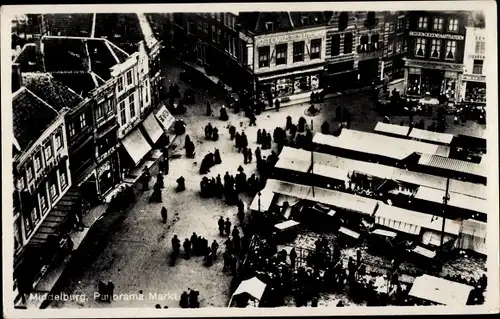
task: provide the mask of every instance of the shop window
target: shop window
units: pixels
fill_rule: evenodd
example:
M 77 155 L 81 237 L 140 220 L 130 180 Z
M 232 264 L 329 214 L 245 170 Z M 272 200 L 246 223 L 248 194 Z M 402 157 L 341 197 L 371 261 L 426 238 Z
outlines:
M 458 31 L 458 19 L 450 19 L 448 25 L 448 31 L 454 32 Z
M 287 44 L 279 44 L 281 45 L 276 45 L 276 65 L 288 64 L 287 63 Z
M 44 149 L 45 157 L 47 161 L 51 160 L 53 157 L 53 153 L 52 146 L 49 142 L 49 144 L 45 145 Z
M 123 77 L 119 77 L 117 81 L 117 85 L 118 93 L 119 93 L 123 92 L 124 88 L 124 82 Z
M 301 76 L 294 78 L 294 88 L 293 93 L 295 94 L 303 92 L 310 91 L 311 90 L 310 77 L 311 76 Z
M 125 125 L 127 121 L 126 116 L 126 110 L 125 101 L 123 101 L 119 103 L 120 120 L 121 126 Z
M 304 50 L 305 42 L 303 41 L 299 41 L 301 42 L 294 42 L 293 45 L 293 62 L 302 62 L 304 59 Z
M 313 39 L 315 40 L 311 40 L 311 47 L 310 58 L 313 59 L 319 59 L 321 56 L 321 39 Z
M 352 53 L 353 41 L 353 34 L 351 33 L 346 33 L 344 36 L 344 46 L 343 50 L 344 54 L 348 54 Z
M 291 78 L 281 78 L 276 81 L 276 89 L 275 96 L 278 97 L 287 96 L 293 94 L 293 82 Z
M 446 59 L 453 59 L 453 60 L 457 57 L 455 56 L 457 43 L 456 41 L 451 41 L 451 40 L 446 42 Z
M 41 155 L 39 152 L 36 156 L 35 154 L 35 170 L 37 173 L 41 170 L 42 166 L 41 159 Z
M 443 29 L 443 27 L 444 19 L 442 18 L 435 17 L 433 20 L 433 30 L 439 31 Z
M 474 60 L 473 65 L 473 72 L 471 73 L 481 75 L 483 72 L 483 60 Z
M 419 56 L 421 57 L 425 56 L 426 39 L 422 38 L 416 38 L 415 41 L 415 56 Z
M 345 12 L 341 12 L 338 19 L 338 27 L 339 31 L 342 31 L 346 29 L 348 25 L 349 13 L 344 11 Z
M 440 57 L 441 45 L 441 40 L 436 39 L 432 39 L 431 42 L 431 57 L 434 58 L 438 58 Z
M 87 114 L 83 113 L 79 115 L 80 127 L 82 129 L 86 127 L 86 115 Z
M 60 130 L 56 133 L 55 138 L 55 150 L 58 151 L 62 148 L 62 131 Z
M 132 119 L 136 117 L 135 101 L 134 97 L 134 93 L 132 93 L 128 98 L 128 103 L 129 107 L 130 117 Z
M 418 28 L 421 29 L 427 29 L 428 27 L 428 18 L 426 17 L 419 17 L 418 20 Z
M 340 35 L 338 34 L 336 34 L 332 36 L 331 47 L 331 56 L 338 56 L 340 53 Z
M 76 134 L 75 122 L 74 124 L 74 122 L 70 122 L 68 125 L 69 132 L 69 136 L 72 137 Z
M 260 47 L 259 50 L 259 67 L 261 68 L 265 67 L 269 67 L 270 49 L 269 45 L 265 47 Z
M 466 88 L 465 99 L 466 101 L 477 102 L 486 102 L 486 87 L 485 83 L 480 83 L 468 82 Z
M 379 34 L 372 34 L 370 38 L 371 48 L 371 50 L 375 50 L 379 49 L 379 38 L 380 38 Z
M 477 54 L 485 54 L 485 45 L 484 36 L 483 38 L 479 37 L 476 37 L 475 52 Z

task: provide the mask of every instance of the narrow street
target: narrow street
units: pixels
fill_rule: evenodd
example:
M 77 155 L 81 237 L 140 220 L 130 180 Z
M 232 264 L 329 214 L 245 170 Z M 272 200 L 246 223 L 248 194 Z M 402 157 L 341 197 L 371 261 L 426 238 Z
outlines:
M 187 123 L 187 133 L 196 144 L 196 156 L 193 160 L 185 157 L 184 136 L 177 137 L 172 148 L 169 173 L 166 177 L 162 204 L 148 204 L 152 191 L 141 192 L 135 205 L 116 223 L 97 223 L 100 232 L 109 232 L 109 238 L 102 252 L 97 254 L 81 272 L 75 271 L 75 275 L 64 286 L 64 292 L 70 294 L 85 294 L 89 299 L 85 302 L 54 302 L 49 306 L 54 308 L 69 307 L 83 308 L 90 307 L 140 307 L 153 308 L 157 304 L 170 307 L 179 307 L 178 300 L 182 292 L 190 288 L 200 291 L 200 307 L 226 307 L 230 297 L 229 292 L 231 277 L 222 272 L 222 261 L 223 239 L 218 235 L 217 221 L 220 216 L 229 217 L 233 225 L 237 225 L 236 207 L 227 205 L 220 199 L 205 199 L 200 196 L 199 184 L 202 177 L 198 172 L 202 158 L 209 152 L 219 148 L 223 163 L 216 165 L 207 176 L 224 175 L 226 171 L 234 175 L 239 165 L 243 166 L 246 174 L 250 176 L 255 169 L 255 163 L 243 165 L 243 155 L 238 153 L 229 137 L 228 127 L 233 124 L 239 132 L 244 131 L 248 137 L 250 149 L 255 150 L 257 129 L 265 129 L 272 134 L 275 126 L 284 126 L 288 114 L 295 123 L 302 115 L 310 124 L 313 120 L 313 131 L 318 132 L 322 123 L 327 120 L 332 128 L 336 127 L 333 121 L 336 106 L 342 105 L 350 109 L 354 115 L 351 128 L 370 132 L 380 118 L 376 113 L 369 95 L 363 94 L 335 98 L 322 105 L 320 114 L 314 117 L 305 116 L 305 112 L 309 105 L 300 105 L 283 108 L 278 112 L 270 110 L 257 117 L 257 127 L 248 127 L 249 120 L 241 114 L 235 114 L 229 109 L 229 121 L 223 122 L 218 119 L 220 107 L 224 102 L 194 87 L 196 104 L 187 106 L 188 112 L 180 117 Z M 218 261 L 211 268 L 203 267 L 202 257 L 193 257 L 189 260 L 179 259 L 174 267 L 169 266 L 169 256 L 171 249 L 171 239 L 175 233 L 182 242 L 194 232 L 206 238 L 210 243 L 215 239 L 220 244 Z M 143 298 L 123 298 L 110 304 L 92 300 L 99 280 L 106 281 L 111 280 L 115 286 L 115 294 L 133 296 L 138 296 L 142 293 Z M 182 93 L 189 86 L 179 80 L 180 67 L 169 67 L 166 86 L 177 82 Z M 207 141 L 204 137 L 204 127 L 209 123 L 218 128 L 220 137 L 218 141 Z M 175 193 L 176 181 L 181 175 L 186 179 L 186 190 L 181 193 Z M 162 205 L 168 209 L 168 223 L 163 225 L 160 215 Z M 211 103 L 214 113 L 212 117 L 205 116 L 205 104 L 208 99 Z M 168 294 L 172 297 L 165 300 L 157 300 L 149 297 L 156 294 Z M 392 121 L 398 124 L 402 119 L 397 118 Z M 252 199 L 242 197 L 248 204 Z M 155 180 L 153 176 L 151 187 Z M 464 128 L 460 126 L 454 130 Z

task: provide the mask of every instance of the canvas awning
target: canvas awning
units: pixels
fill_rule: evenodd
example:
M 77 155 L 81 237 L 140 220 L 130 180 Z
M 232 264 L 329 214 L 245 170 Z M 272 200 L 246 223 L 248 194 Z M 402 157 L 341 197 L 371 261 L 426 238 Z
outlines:
M 172 115 L 168 110 L 165 105 L 162 105 L 159 110 L 155 113 L 156 118 L 165 132 L 167 132 L 173 124 L 175 122 L 175 118 Z
M 465 306 L 468 300 L 471 290 L 472 292 L 473 287 L 460 283 L 454 282 L 441 278 L 428 275 L 422 275 L 422 276 L 415 278 L 411 289 L 409 293 L 410 296 L 448 306 Z
M 485 214 L 487 214 L 487 208 L 488 210 L 487 202 L 485 199 L 469 196 L 462 194 L 449 192 L 449 199 L 447 205 L 453 207 L 465 209 L 474 212 Z M 417 199 L 431 202 L 441 204 L 443 203 L 443 199 L 445 195 L 445 190 L 436 189 L 428 187 L 421 186 L 417 191 L 414 198 Z
M 398 234 L 394 232 L 381 229 L 376 229 L 372 231 L 371 234 L 373 234 L 386 237 L 395 238 L 397 235 Z
M 360 234 L 356 232 L 344 227 L 340 227 L 339 230 L 339 232 L 349 236 L 355 239 L 359 239 L 360 235 Z
M 308 173 L 310 169 L 310 161 L 305 161 L 292 159 L 283 157 L 282 159 L 281 156 L 275 166 L 275 168 L 280 169 L 286 170 L 303 173 Z
M 459 160 L 437 155 L 423 154 L 420 158 L 418 164 L 420 165 L 443 169 L 443 170 L 447 170 L 464 173 L 476 176 L 487 177 L 486 170 L 483 165 L 470 162 L 464 161 Z
M 153 144 L 156 144 L 160 138 L 164 133 L 163 129 L 161 127 L 156 119 L 153 114 L 150 114 L 142 123 L 145 130 Z
M 436 257 L 436 253 L 435 252 L 425 248 L 421 246 L 417 246 L 412 250 L 413 252 L 428 258 L 431 259 L 435 258 Z
M 384 134 L 389 134 L 398 136 L 402 138 L 406 138 L 408 136 L 409 128 L 410 127 L 398 125 L 385 123 L 383 122 L 378 122 L 375 127 L 374 130 L 375 133 Z
M 455 136 L 451 134 L 434 132 L 426 130 L 419 129 L 413 128 L 410 133 L 409 136 L 410 138 L 421 140 L 425 142 L 430 142 L 437 143 L 445 145 L 450 145 L 454 137 Z
M 256 277 L 246 280 L 242 281 L 236 290 L 233 294 L 233 297 L 244 293 L 248 294 L 250 296 L 255 299 L 260 301 L 263 295 L 266 288 L 266 284 L 261 281 Z
M 276 224 L 274 227 L 279 230 L 283 230 L 291 228 L 296 226 L 300 224 L 299 222 L 292 220 L 287 220 L 287 221 Z
M 150 145 L 145 138 L 140 130 L 136 128 L 129 133 L 122 141 L 122 144 L 132 159 L 135 165 L 140 162 L 151 149 Z
M 461 234 L 464 234 L 479 238 L 486 239 L 487 237 L 487 223 L 482 222 L 470 219 L 467 219 L 462 222 Z
M 274 198 L 275 194 L 272 190 L 272 189 L 267 187 L 267 184 L 265 188 L 261 191 L 260 202 L 259 201 L 259 197 L 257 194 L 254 198 L 250 206 L 250 209 L 254 211 L 259 211 L 264 212 L 268 211 Z

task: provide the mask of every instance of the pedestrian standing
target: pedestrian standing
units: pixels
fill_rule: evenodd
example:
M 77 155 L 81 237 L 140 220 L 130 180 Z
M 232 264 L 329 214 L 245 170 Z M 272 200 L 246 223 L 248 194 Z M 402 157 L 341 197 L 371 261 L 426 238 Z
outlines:
M 247 161 L 248 163 L 252 163 L 252 152 L 251 148 L 248 148 L 247 151 L 247 155 L 248 159 Z
M 262 159 L 261 155 L 261 151 L 259 147 L 257 147 L 255 151 L 255 155 L 257 163 L 259 163 L 261 160 Z
M 220 236 L 224 236 L 224 229 L 225 223 L 223 217 L 221 216 L 218 221 L 218 225 L 219 231 Z
M 240 233 L 238 228 L 236 227 L 238 226 L 234 226 L 231 236 L 232 235 L 233 237 L 238 236 L 239 236 Z
M 185 253 L 185 259 L 190 259 L 191 251 L 191 243 L 188 238 L 186 238 L 183 244 L 184 251 Z
M 245 148 L 243 148 L 243 153 L 242 151 L 244 159 L 244 164 L 247 164 L 247 160 L 248 156 L 247 153 L 247 149 Z
M 279 112 L 280 105 L 280 101 L 281 100 L 277 99 L 276 98 L 275 105 L 276 112 Z
M 297 258 L 297 254 L 294 248 L 292 248 L 289 255 L 291 266 L 292 269 L 295 268 L 296 258 Z
M 179 303 L 179 306 L 184 309 L 189 307 L 189 297 L 187 292 L 185 290 L 181 295 Z
M 164 178 L 162 173 L 160 171 L 157 175 L 157 179 L 158 187 L 162 189 L 164 188 Z
M 168 215 L 167 213 L 167 209 L 163 206 L 161 210 L 161 216 L 164 224 L 165 222 L 166 224 Z
M 107 287 L 108 293 L 108 301 L 110 304 L 113 298 L 115 285 L 114 287 L 114 284 L 111 282 L 113 281 L 108 281 Z
M 217 251 L 219 247 L 219 245 L 215 239 L 214 239 L 211 245 L 211 249 L 213 257 L 213 260 L 216 260 L 217 258 Z
M 210 102 L 208 101 L 207 100 L 206 107 L 206 116 L 210 116 L 212 115 L 212 111 Z
M 230 218 L 227 218 L 224 224 L 225 230 L 226 235 L 229 236 L 231 231 L 231 223 L 229 219 Z

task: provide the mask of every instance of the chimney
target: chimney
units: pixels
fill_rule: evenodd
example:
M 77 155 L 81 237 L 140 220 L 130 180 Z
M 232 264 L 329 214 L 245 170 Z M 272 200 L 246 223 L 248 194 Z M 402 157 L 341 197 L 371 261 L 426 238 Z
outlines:
M 12 66 L 12 81 L 11 85 L 12 93 L 17 91 L 18 90 L 23 86 L 21 72 L 20 65 L 17 63 L 13 63 Z

